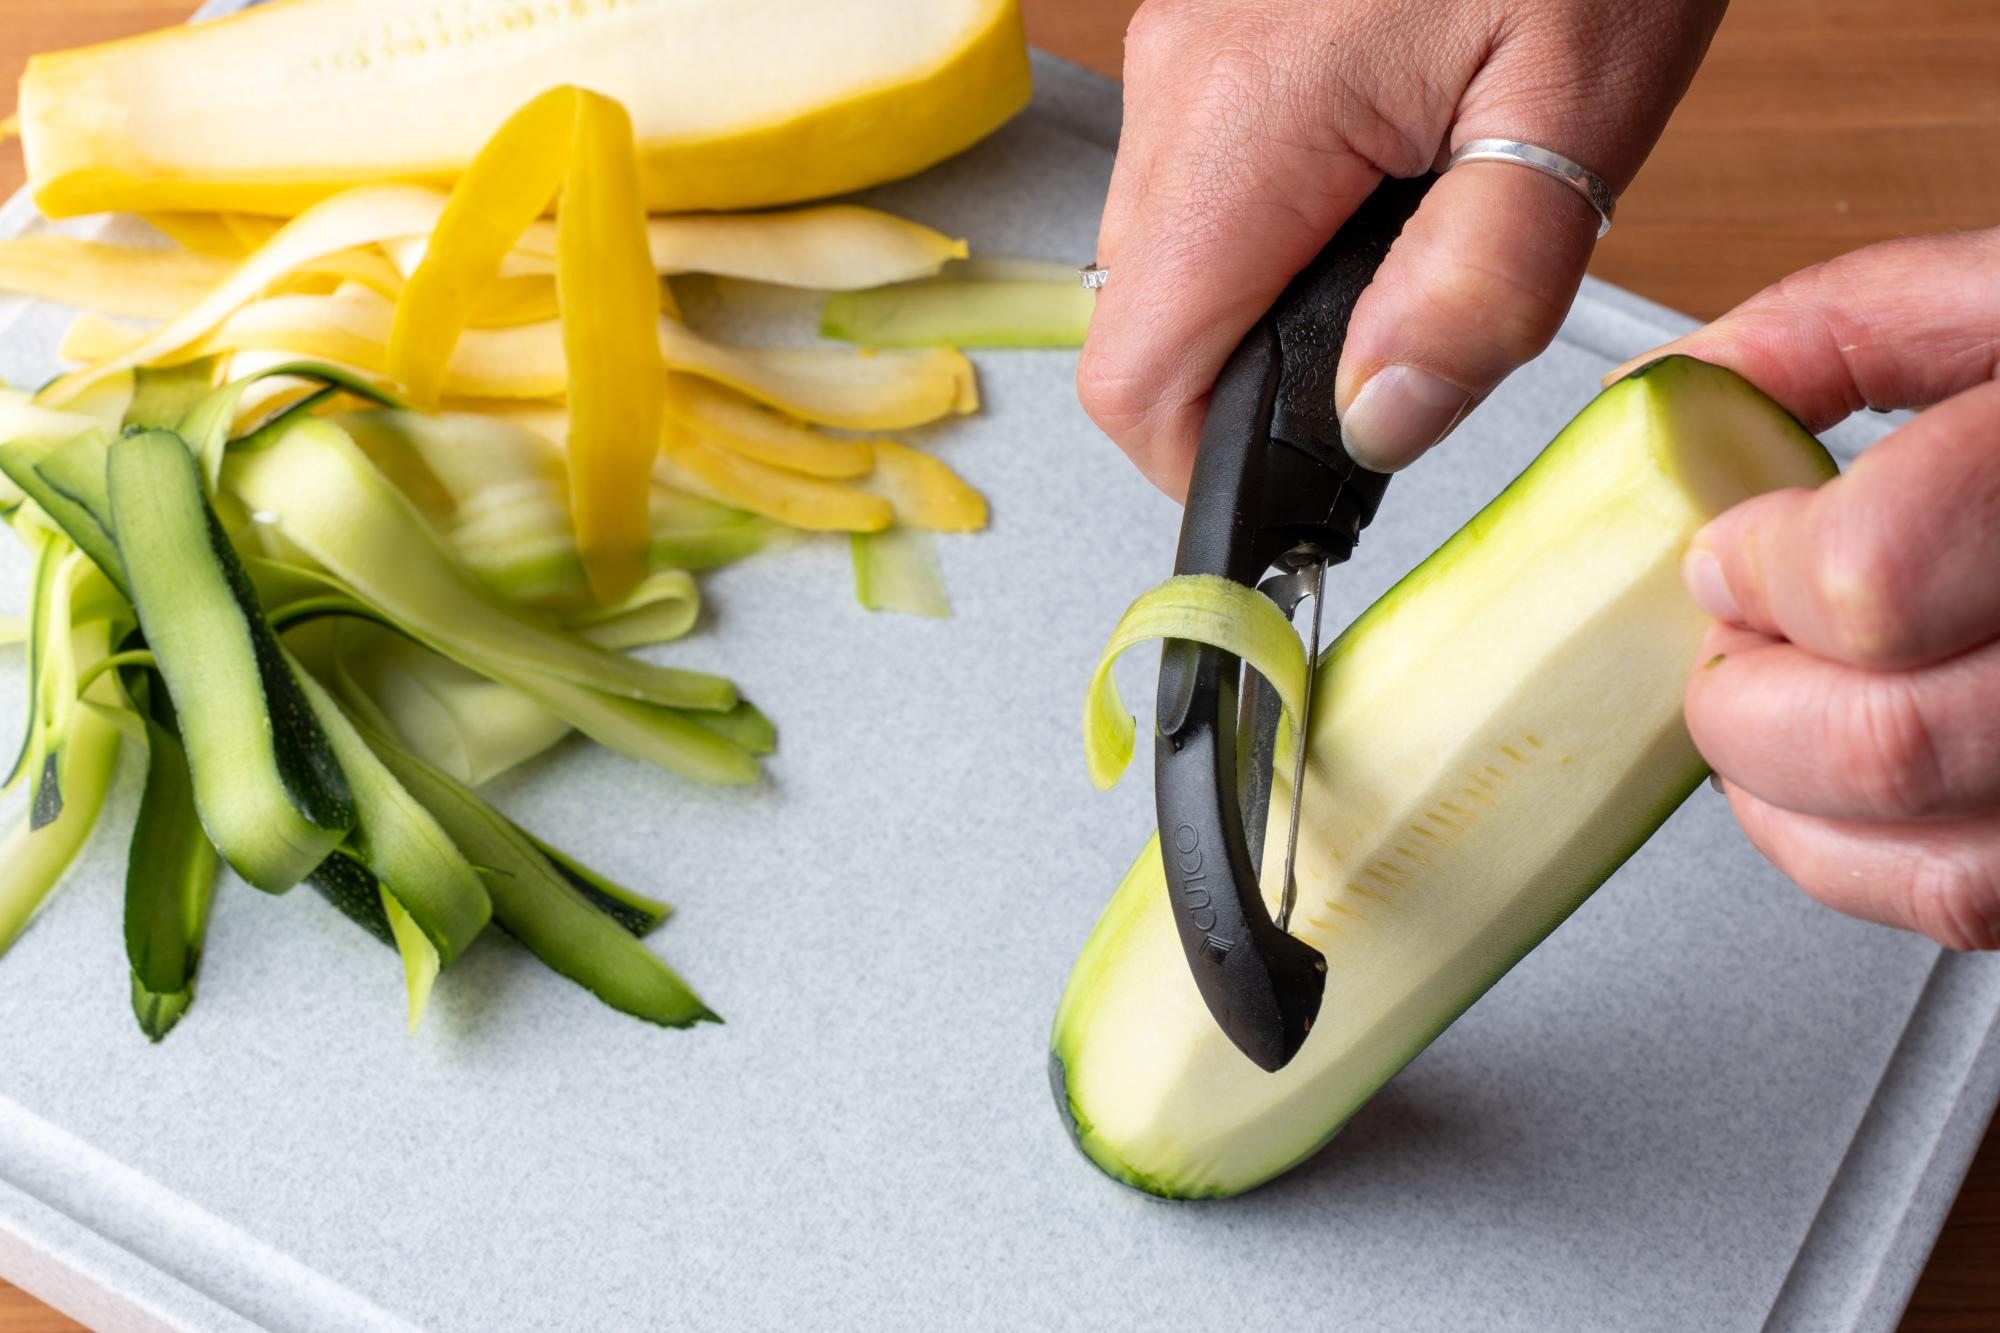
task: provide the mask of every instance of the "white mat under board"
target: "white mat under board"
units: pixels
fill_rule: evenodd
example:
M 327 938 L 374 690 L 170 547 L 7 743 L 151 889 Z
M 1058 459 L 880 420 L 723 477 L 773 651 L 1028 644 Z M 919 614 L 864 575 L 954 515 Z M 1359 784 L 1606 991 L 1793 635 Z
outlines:
M 405 1039 L 395 958 L 305 892 L 274 901 L 231 880 L 219 894 L 197 1006 L 162 1046 L 148 1046 L 129 1014 L 118 887 L 138 776 L 130 760 L 92 848 L 59 899 L 0 966 L 0 1271 L 105 1329 L 185 1330 L 774 1328 L 1881 1329 L 1893 1326 L 2000 1090 L 2000 958 L 1965 957 L 1816 908 L 1757 857 L 1705 789 L 1591 901 L 1388 1087 L 1319 1158 L 1269 1188 L 1224 1204 L 1163 1205 L 1105 1181 L 1066 1142 L 1043 1073 L 1047 1028 L 1070 961 L 1148 827 L 1148 784 L 1092 793 L 1075 736 L 1081 691 L 1104 635 L 1131 597 L 1170 570 L 1178 516 L 1095 432 L 1074 405 L 1072 354 L 978 356 L 987 411 L 936 433 L 940 449 L 993 499 L 993 530 L 946 546 L 956 618 L 942 624 L 868 614 L 853 605 L 844 550 L 832 542 L 757 560 L 710 579 L 713 622 L 661 658 L 728 672 L 780 725 L 771 781 L 750 792 L 705 791 L 578 744 L 497 785 L 494 798 L 528 826 L 681 908 L 653 941 L 728 1018 L 727 1027 L 663 1033 L 612 1013 L 502 940 L 484 941 L 443 979 L 424 1033 Z M 1512 379 L 1440 453 L 1399 480 L 1335 595 L 1356 611 L 1477 509 L 1592 395 L 1601 370 L 1686 328 L 1683 318 L 1593 282 L 1550 353 Z M 1087 259 L 1118 125 L 1115 87 L 1039 56 L 1036 107 L 967 157 L 867 196 L 997 253 Z M 59 311 L 0 307 L 0 375 L 23 383 L 45 374 Z M 17 740 L 24 673 L 0 649 L 0 750 Z M 21 605 L 25 561 L 0 540 L 0 612 Z M 1848 458 L 1887 428 L 1873 417 L 1833 433 Z M 1135 659 L 1127 697 L 1150 697 Z

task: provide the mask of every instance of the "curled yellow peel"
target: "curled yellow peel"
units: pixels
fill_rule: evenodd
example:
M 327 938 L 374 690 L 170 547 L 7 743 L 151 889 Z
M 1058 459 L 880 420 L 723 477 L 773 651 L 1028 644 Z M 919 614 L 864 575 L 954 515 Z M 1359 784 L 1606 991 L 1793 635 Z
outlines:
M 398 302 L 388 347 L 388 369 L 421 406 L 433 406 L 452 383 L 453 356 L 486 291 L 499 279 L 508 254 L 558 191 L 555 246 L 564 386 L 570 417 L 569 475 L 573 518 L 581 557 L 593 593 L 607 604 L 629 593 L 644 576 L 648 529 L 645 481 L 658 439 L 664 376 L 656 333 L 660 298 L 648 247 L 631 122 L 622 105 L 601 95 L 566 86 L 548 90 L 519 109 L 480 150 L 458 181 L 422 259 Z
M 601 603 L 610 604 L 628 595 L 645 578 L 650 531 L 647 482 L 660 434 L 665 375 L 657 332 L 661 295 L 645 245 L 645 220 L 631 120 L 620 104 L 592 93 L 575 92 L 574 141 L 558 211 L 558 290 L 567 378 L 570 433 L 567 453 L 571 508 L 580 556 L 590 588 Z
M 1239 657 L 1271 683 L 1295 728 L 1301 722 L 1308 664 L 1300 638 L 1277 606 L 1256 590 L 1216 575 L 1174 576 L 1134 601 L 1118 622 L 1096 666 L 1087 691 L 1083 716 L 1083 742 L 1092 783 L 1102 791 L 1116 784 L 1133 757 L 1137 724 L 1122 702 L 1110 668 L 1128 647 L 1149 639 L 1175 638 L 1213 645 Z

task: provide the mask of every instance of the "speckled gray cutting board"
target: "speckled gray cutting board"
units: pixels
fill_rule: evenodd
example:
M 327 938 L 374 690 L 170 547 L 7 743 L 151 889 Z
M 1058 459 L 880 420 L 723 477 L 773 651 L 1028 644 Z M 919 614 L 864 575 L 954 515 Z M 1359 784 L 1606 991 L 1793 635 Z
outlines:
M 1070 354 L 979 356 L 986 411 L 939 434 L 939 448 L 993 499 L 993 529 L 944 551 L 957 617 L 941 624 L 861 612 L 839 544 L 810 545 L 714 577 L 704 632 L 662 656 L 730 672 L 782 725 L 782 748 L 758 790 L 710 792 L 575 743 L 496 788 L 496 799 L 531 827 L 682 908 L 654 942 L 729 1018 L 728 1026 L 666 1033 L 617 1016 L 495 937 L 446 976 L 423 1034 L 404 1038 L 396 960 L 306 892 L 271 900 L 230 881 L 218 900 L 197 1007 L 161 1048 L 145 1044 L 128 1013 L 117 881 L 138 777 L 132 755 L 91 852 L 58 900 L 0 967 L 0 1268 L 105 1327 L 344 1329 L 928 1328 L 1886 1328 L 1903 1302 L 1996 1095 L 2000 960 L 1943 957 L 1931 944 L 1818 910 L 1759 860 L 1705 790 L 1572 919 L 1388 1087 L 1325 1153 L 1278 1184 L 1228 1204 L 1166 1206 L 1105 1181 L 1071 1149 L 1049 1100 L 1044 1041 L 1067 967 L 1149 824 L 1147 783 L 1093 794 L 1077 749 L 1080 692 L 1103 636 L 1128 599 L 1169 571 L 1178 517 L 1096 433 L 1073 403 Z M 1593 284 L 1557 344 L 1484 406 L 1447 449 L 1397 482 L 1337 596 L 1356 611 L 1499 489 L 1592 393 L 1601 370 L 1684 326 L 1677 317 Z M 1088 257 L 1118 120 L 1113 87 L 1046 60 L 1035 108 L 974 153 L 875 197 L 995 253 Z M 40 373 L 53 313 L 20 312 L 0 340 L 0 374 Z M 13 744 L 23 673 L 12 656 L 0 668 L 0 747 Z M 19 606 L 25 563 L 0 542 L 0 608 Z M 1883 429 L 1879 420 L 1835 433 L 1850 454 Z

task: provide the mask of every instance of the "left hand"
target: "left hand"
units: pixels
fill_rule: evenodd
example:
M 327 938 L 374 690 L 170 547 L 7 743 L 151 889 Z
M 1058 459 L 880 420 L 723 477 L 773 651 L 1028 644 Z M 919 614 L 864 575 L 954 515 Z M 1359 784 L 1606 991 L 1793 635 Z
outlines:
M 1789 278 L 1671 349 L 1733 367 L 1816 430 L 1861 407 L 1928 407 L 1820 489 L 1772 491 L 1735 507 L 1697 533 L 1684 566 L 1691 593 L 1716 617 L 1685 695 L 1687 723 L 1698 746 L 1724 781 L 1735 815 L 1753 842 L 1811 895 L 1845 913 L 1919 931 L 1954 949 L 2000 948 L 2000 381 L 2000 230 L 1879 244 Z

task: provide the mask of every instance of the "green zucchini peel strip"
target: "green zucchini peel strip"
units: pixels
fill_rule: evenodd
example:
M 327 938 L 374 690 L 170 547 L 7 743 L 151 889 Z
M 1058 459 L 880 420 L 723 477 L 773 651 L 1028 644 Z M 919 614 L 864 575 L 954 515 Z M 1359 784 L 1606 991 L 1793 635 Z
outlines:
M 176 709 L 203 826 L 226 861 L 248 882 L 268 892 L 283 892 L 302 880 L 352 829 L 356 815 L 353 796 L 323 728 L 264 616 L 253 585 L 208 504 L 194 458 L 176 435 L 163 430 L 128 435 L 109 450 L 107 473 L 110 507 L 140 624 Z
M 419 1026 L 439 971 L 460 956 L 490 920 L 493 905 L 477 872 L 429 808 L 399 782 L 325 688 L 293 660 L 291 665 L 354 795 L 357 817 L 349 849 L 381 884 L 384 909 L 405 966 L 411 1033 Z
M 1122 701 L 1110 668 L 1126 649 L 1146 640 L 1172 638 L 1213 645 L 1242 659 L 1273 685 L 1294 728 L 1302 717 L 1307 665 L 1303 644 L 1288 620 L 1269 599 L 1252 588 L 1213 574 L 1174 577 L 1136 599 L 1119 620 L 1096 666 L 1086 696 L 1082 728 L 1086 758 L 1092 782 L 1100 791 L 1112 788 L 1129 765 L 1134 751 L 1137 724 Z
M 610 652 L 555 627 L 537 622 L 502 600 L 462 570 L 407 498 L 388 483 L 342 430 L 320 418 L 291 421 L 260 448 L 229 451 L 224 483 L 248 508 L 254 520 L 273 529 L 423 642 L 455 659 L 509 674 L 543 674 L 606 693 L 682 709 L 725 711 L 737 703 L 733 685 L 719 676 L 655 666 Z
M 220 860 L 201 826 L 194 802 L 192 781 L 170 701 L 144 669 L 124 672 L 127 693 L 145 729 L 148 749 L 147 772 L 129 850 L 125 883 L 125 934 L 134 1014 L 143 1032 L 153 1043 L 161 1041 L 191 1006 Z
M 7 872 L 0 879 L 0 955 L 4 955 L 47 902 L 58 883 L 93 830 L 116 771 L 117 753 L 122 734 L 118 726 L 92 706 L 78 710 L 69 736 L 65 802 L 58 817 L 36 830 L 25 816 L 0 842 L 0 865 Z
M 819 331 L 822 337 L 871 347 L 898 348 L 941 346 L 988 348 L 1062 348 L 1082 346 L 1094 307 L 1093 294 L 1081 288 L 1071 270 L 1061 282 L 1009 279 L 990 281 L 967 280 L 949 275 L 830 296 L 821 309 Z
M 466 852 L 484 867 L 496 921 L 554 970 L 580 984 L 611 1007 L 662 1026 L 681 1027 L 719 1019 L 673 970 L 644 947 L 631 932 L 588 899 L 512 824 L 470 790 L 381 735 L 366 737 L 391 772 L 434 813 Z

